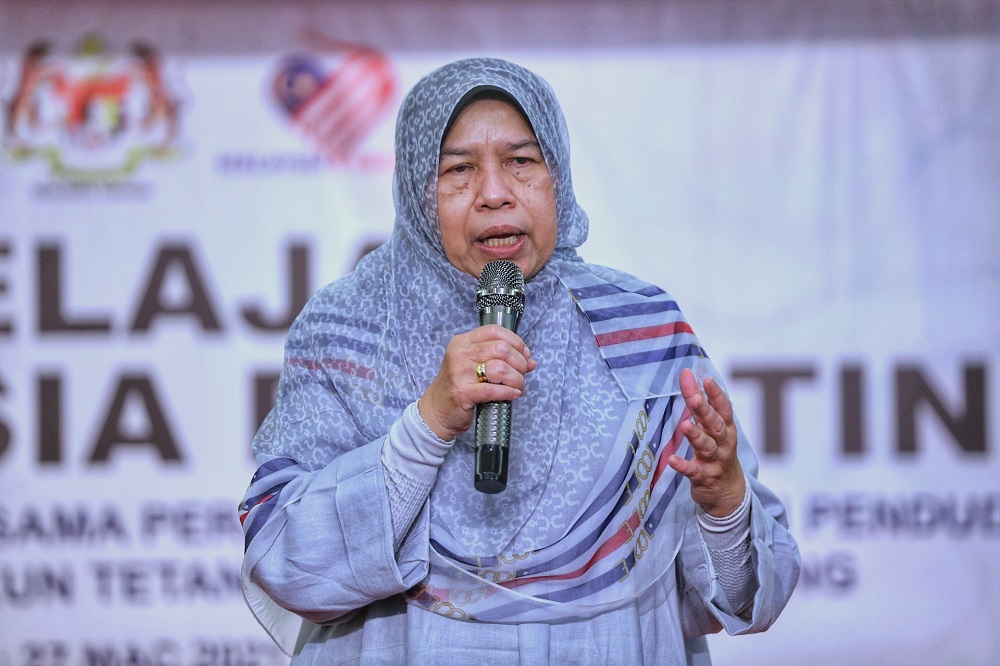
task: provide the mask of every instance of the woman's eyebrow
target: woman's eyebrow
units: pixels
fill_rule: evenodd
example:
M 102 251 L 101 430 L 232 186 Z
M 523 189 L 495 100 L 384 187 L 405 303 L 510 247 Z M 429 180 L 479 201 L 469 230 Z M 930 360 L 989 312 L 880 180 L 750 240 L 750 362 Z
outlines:
M 507 152 L 520 150 L 529 147 L 534 147 L 540 151 L 540 145 L 537 140 L 531 139 L 508 144 L 505 148 Z M 454 148 L 443 147 L 440 152 L 440 157 L 451 156 L 466 157 L 474 152 L 470 149 L 460 147 Z
M 540 151 L 540 145 L 537 140 L 533 139 L 527 139 L 520 142 L 509 144 L 507 148 L 510 151 L 515 151 L 520 150 L 524 148 L 530 147 L 534 147 Z

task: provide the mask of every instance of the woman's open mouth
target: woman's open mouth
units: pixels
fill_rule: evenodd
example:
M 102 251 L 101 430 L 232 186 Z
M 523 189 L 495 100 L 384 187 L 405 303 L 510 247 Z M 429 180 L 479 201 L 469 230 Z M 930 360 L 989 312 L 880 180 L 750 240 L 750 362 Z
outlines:
M 491 248 L 500 248 L 514 246 L 523 235 L 524 234 L 506 234 L 504 235 L 492 236 L 484 239 L 480 242 Z

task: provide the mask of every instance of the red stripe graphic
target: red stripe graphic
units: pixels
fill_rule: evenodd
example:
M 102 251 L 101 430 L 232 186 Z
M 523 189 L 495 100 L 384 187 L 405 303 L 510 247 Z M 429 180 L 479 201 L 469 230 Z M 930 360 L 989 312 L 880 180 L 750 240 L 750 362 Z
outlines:
M 575 571 L 555 575 L 531 577 L 516 579 L 500 583 L 503 587 L 514 588 L 528 583 L 558 580 L 566 580 L 579 577 L 586 573 L 592 566 L 627 542 L 641 522 L 641 517 L 636 509 L 628 519 L 607 541 L 601 545 L 588 562 Z
M 266 502 L 272 498 L 275 497 L 275 493 L 270 493 L 265 496 L 256 503 L 246 511 L 240 514 L 239 519 L 242 525 L 252 509 Z
M 627 329 L 595 335 L 599 346 L 605 346 L 673 335 L 677 333 L 688 333 L 693 334 L 693 330 L 687 322 L 680 321 L 656 326 L 632 329 Z
M 321 367 L 337 371 L 364 379 L 373 380 L 376 372 L 372 369 L 358 364 L 348 359 L 329 358 L 325 358 L 318 361 L 312 359 L 308 359 L 296 357 L 290 357 L 287 361 L 288 365 L 298 367 L 302 367 L 313 372 Z
M 655 471 L 654 472 L 650 487 L 653 488 L 668 465 L 668 458 L 676 453 L 684 437 L 680 430 L 680 424 L 684 421 L 690 418 L 691 414 L 689 409 L 685 407 L 678 422 L 678 426 L 675 430 L 671 438 L 661 454 Z

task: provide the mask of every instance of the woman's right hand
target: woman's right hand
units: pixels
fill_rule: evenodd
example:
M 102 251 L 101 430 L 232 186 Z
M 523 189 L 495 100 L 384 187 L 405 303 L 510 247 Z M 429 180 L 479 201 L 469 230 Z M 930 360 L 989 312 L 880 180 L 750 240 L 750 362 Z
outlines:
M 476 405 L 481 403 L 513 400 L 524 394 L 526 374 L 536 368 L 536 364 L 524 342 L 513 332 L 495 324 L 489 324 L 454 337 L 447 347 L 439 372 L 418 402 L 420 416 L 430 429 L 443 440 L 447 441 L 468 430 L 474 422 Z M 481 383 L 477 375 L 477 366 L 484 362 L 486 381 Z

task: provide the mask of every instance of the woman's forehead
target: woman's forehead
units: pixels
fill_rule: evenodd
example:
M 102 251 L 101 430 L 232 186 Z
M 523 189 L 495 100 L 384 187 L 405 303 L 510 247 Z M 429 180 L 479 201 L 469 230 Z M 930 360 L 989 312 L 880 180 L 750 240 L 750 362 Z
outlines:
M 476 97 L 464 105 L 447 128 L 441 143 L 441 152 L 442 156 L 462 150 L 465 143 L 489 139 L 510 149 L 517 149 L 532 146 L 539 147 L 538 141 L 527 118 L 509 98 L 489 97 Z

